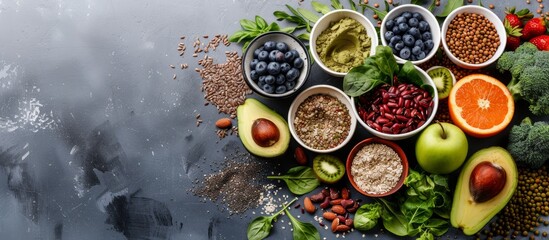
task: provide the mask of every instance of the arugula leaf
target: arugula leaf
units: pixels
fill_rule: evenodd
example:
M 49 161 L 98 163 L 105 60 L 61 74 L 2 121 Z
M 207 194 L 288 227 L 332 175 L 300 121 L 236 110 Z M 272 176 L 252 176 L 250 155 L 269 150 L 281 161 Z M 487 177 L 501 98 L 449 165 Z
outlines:
M 367 231 L 375 227 L 381 215 L 383 208 L 380 203 L 376 202 L 373 203 L 365 204 L 359 207 L 354 217 L 353 224 L 355 229 L 362 231 Z
M 291 215 L 289 211 L 287 209 L 283 210 L 285 211 L 289 218 L 292 224 L 293 230 L 292 232 L 294 240 L 320 240 L 320 235 L 317 229 L 310 223 L 301 222 Z
M 320 13 L 325 14 L 326 14 L 332 10 L 326 5 L 317 1 L 311 1 L 311 4 L 314 10 Z
M 321 184 L 313 172 L 312 168 L 305 166 L 298 166 L 290 169 L 285 175 L 277 176 L 268 176 L 267 179 L 277 179 L 282 180 L 286 183 L 288 187 L 291 192 L 297 195 L 302 195 L 312 191 Z
M 288 208 L 291 204 L 297 200 L 297 197 L 289 203 L 283 206 L 283 208 L 274 214 L 270 216 L 261 216 L 256 218 L 248 225 L 247 232 L 247 236 L 248 240 L 261 240 L 265 238 L 269 235 L 272 228 L 272 223 L 276 218 L 279 215 Z
M 449 15 L 453 10 L 459 7 L 463 6 L 464 2 L 463 0 L 448 0 L 442 12 L 435 16 L 440 17 L 445 17 Z
M 314 23 L 318 21 L 319 17 L 320 16 L 318 16 L 309 10 L 302 8 L 297 8 L 297 10 L 300 14 L 302 16 L 309 21 Z

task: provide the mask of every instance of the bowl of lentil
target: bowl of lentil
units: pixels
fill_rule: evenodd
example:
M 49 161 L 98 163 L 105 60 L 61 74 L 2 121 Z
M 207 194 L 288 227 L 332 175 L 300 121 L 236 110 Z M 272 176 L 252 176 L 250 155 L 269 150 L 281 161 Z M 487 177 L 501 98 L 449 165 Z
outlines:
M 408 60 L 417 65 L 425 62 L 433 57 L 439 48 L 441 36 L 439 23 L 435 16 L 427 9 L 419 5 L 411 4 L 405 4 L 394 8 L 385 16 L 381 24 L 380 31 L 382 45 L 391 47 L 394 55 L 398 63 L 403 63 Z
M 389 140 L 373 137 L 364 140 L 355 145 L 349 154 L 346 163 L 346 170 L 349 181 L 354 188 L 360 193 L 368 197 L 383 197 L 393 194 L 401 188 L 408 173 L 408 160 L 402 148 L 395 143 Z
M 438 95 L 435 84 L 429 75 L 422 69 L 414 65 L 420 76 L 424 85 L 430 85 L 433 91 L 428 90 L 410 83 L 394 81 L 393 86 L 384 84 L 369 92 L 358 97 L 353 97 L 352 102 L 353 113 L 356 115 L 358 121 L 368 132 L 377 137 L 390 140 L 400 140 L 410 138 L 423 130 L 428 125 L 432 122 L 435 117 L 439 104 Z
M 246 84 L 256 93 L 267 98 L 287 98 L 296 94 L 305 83 L 308 78 L 311 67 L 311 61 L 309 53 L 304 43 L 291 34 L 276 31 L 262 34 L 251 41 L 243 54 L 242 61 L 242 71 Z
M 337 88 L 329 85 L 316 85 L 306 89 L 295 98 L 290 106 L 288 116 L 288 121 L 290 132 L 294 139 L 302 146 L 311 151 L 319 153 L 327 153 L 335 151 L 347 144 L 351 140 L 357 125 L 356 116 L 351 112 L 352 106 L 350 99 L 344 92 Z
M 481 6 L 468 5 L 457 8 L 448 15 L 442 25 L 442 43 L 445 53 L 452 62 L 461 67 L 468 69 L 479 69 L 489 66 L 497 60 L 505 50 L 506 40 L 506 32 L 503 23 L 495 13 Z
M 331 11 L 319 18 L 312 28 L 309 41 L 310 47 L 310 52 L 314 60 L 324 71 L 333 76 L 338 77 L 344 77 L 349 70 L 353 67 L 361 65 L 366 57 L 375 54 L 375 49 L 378 44 L 378 35 L 373 25 L 367 17 L 356 11 L 345 9 L 340 9 Z

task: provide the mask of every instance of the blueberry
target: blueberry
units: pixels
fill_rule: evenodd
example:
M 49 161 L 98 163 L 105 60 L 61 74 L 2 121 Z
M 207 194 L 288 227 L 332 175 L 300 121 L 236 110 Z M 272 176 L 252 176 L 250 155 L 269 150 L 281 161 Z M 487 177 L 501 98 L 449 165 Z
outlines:
M 424 43 L 425 47 L 424 49 L 428 51 L 432 49 L 434 46 L 434 42 L 430 39 L 431 40 L 426 40 Z
M 266 75 L 262 75 L 260 76 L 259 76 L 258 80 L 258 84 L 263 83 L 261 84 L 265 84 L 265 81 Z
M 421 32 L 425 32 L 426 31 L 430 29 L 428 28 L 430 28 L 428 23 L 427 22 L 422 20 L 422 21 L 419 22 L 419 27 L 418 27 Z
M 406 34 L 404 35 L 403 36 L 403 41 L 405 45 L 409 47 L 413 47 L 415 43 L 415 39 L 412 35 Z
M 286 91 L 286 86 L 284 85 L 280 85 L 276 87 L 275 92 L 275 93 L 280 94 L 285 93 Z
M 255 68 L 255 67 L 259 61 L 258 59 L 254 58 L 250 63 L 250 69 L 254 70 Z
M 408 47 L 404 47 L 401 51 L 400 49 L 399 57 L 406 60 L 410 58 L 411 53 L 409 48 Z
M 401 30 L 400 32 L 398 25 L 395 26 L 391 29 L 394 34 L 396 35 L 401 34 Z
M 414 46 L 411 51 L 413 55 L 417 55 L 415 56 L 419 55 L 420 52 L 423 52 L 421 48 L 422 47 L 416 46 Z
M 294 58 L 296 57 L 292 51 L 289 51 L 285 53 L 284 56 L 284 60 L 287 62 L 293 62 Z
M 281 73 L 285 74 L 286 73 L 291 69 L 291 65 L 289 63 L 285 62 L 286 63 L 283 63 L 280 65 Z
M 298 69 L 294 68 L 290 69 L 286 74 L 286 80 L 288 81 L 292 81 L 296 80 L 299 76 L 300 75 L 300 71 Z
M 417 55 L 417 59 L 420 60 L 424 59 L 426 57 L 426 53 L 423 51 L 422 51 Z
M 399 43 L 398 41 L 396 45 L 395 43 L 395 50 L 399 51 L 403 49 L 405 45 L 404 44 L 402 41 L 399 41 Z
M 250 73 L 250 78 L 254 81 L 258 80 L 259 76 L 259 74 L 255 71 L 257 70 L 251 70 Z
M 392 39 L 391 37 L 390 43 L 392 43 L 394 45 L 398 42 L 402 40 L 402 37 L 398 35 L 395 35 L 395 37 L 394 35 Z
M 408 24 L 406 23 L 400 23 L 398 26 L 400 32 L 403 33 L 407 32 L 409 28 Z
M 425 48 L 423 40 L 419 39 L 415 42 L 414 46 L 418 46 L 423 50 Z
M 276 50 L 273 50 L 269 52 L 269 56 L 268 57 L 269 61 L 273 62 L 276 61 L 276 57 L 277 53 L 281 52 L 279 51 L 275 49 Z
M 295 81 L 287 81 L 283 84 L 285 85 L 287 90 L 290 90 L 294 88 L 296 84 Z
M 270 84 L 264 84 L 262 88 L 265 93 L 269 93 L 269 94 L 274 92 L 274 86 Z
M 395 45 L 391 43 L 388 44 L 388 45 L 391 49 L 395 49 Z
M 395 24 L 394 20 L 392 19 L 388 20 L 385 22 L 385 27 L 388 29 L 392 29 Z
M 275 79 L 275 83 L 279 85 L 284 84 L 285 81 L 286 83 L 286 78 L 284 74 L 280 73 L 281 74 L 276 75 Z
M 265 75 L 265 74 L 267 71 L 267 63 L 263 61 L 261 61 L 256 64 L 256 69 L 255 67 L 256 72 L 260 75 Z
M 411 35 L 415 38 L 417 39 L 421 38 L 421 35 L 419 30 L 415 27 L 411 27 L 408 31 L 407 33 Z
M 417 27 L 419 24 L 419 20 L 415 18 L 410 18 L 408 21 L 408 25 L 411 27 Z
M 423 20 L 423 16 L 419 13 L 416 12 L 412 14 L 412 17 L 418 20 L 419 21 Z
M 267 75 L 265 78 L 265 83 L 268 84 L 274 84 L 276 80 L 274 76 L 270 75 Z
M 400 15 L 403 17 L 407 19 L 413 18 L 412 17 L 412 13 L 407 11 L 405 12 L 404 12 Z
M 264 61 L 268 60 L 269 52 L 264 50 L 262 51 L 258 54 L 258 58 L 256 58 L 260 61 Z
M 408 20 L 404 17 L 402 16 L 396 18 L 396 23 L 397 25 L 402 23 L 406 23 L 407 21 Z
M 263 88 L 266 83 L 264 81 L 262 82 L 260 81 L 259 80 L 257 84 L 260 89 L 264 89 Z
M 422 35 L 423 40 L 428 40 L 432 39 L 432 36 L 431 32 L 427 31 L 428 32 L 424 32 Z
M 284 62 L 285 60 L 285 54 L 283 52 L 279 51 L 275 54 L 275 60 L 280 63 Z
M 299 69 L 301 69 L 303 67 L 304 63 L 303 59 L 299 58 L 295 58 L 293 63 L 293 67 Z
M 263 47 L 261 47 L 256 49 L 255 48 L 253 55 L 254 58 L 258 58 L 259 53 L 262 51 L 263 51 Z
M 276 43 L 273 41 L 268 41 L 266 42 L 265 42 L 263 46 L 265 48 L 263 49 L 269 52 L 275 49 L 276 49 Z
M 276 75 L 280 73 L 280 64 L 277 62 L 270 62 L 267 66 L 267 72 L 272 75 Z
M 276 45 L 276 49 L 284 53 L 288 51 L 288 45 L 286 43 L 282 42 L 277 42 Z
M 391 31 L 387 31 L 387 33 L 386 31 L 384 35 L 385 39 L 385 40 L 390 41 L 391 38 L 394 37 L 394 33 Z

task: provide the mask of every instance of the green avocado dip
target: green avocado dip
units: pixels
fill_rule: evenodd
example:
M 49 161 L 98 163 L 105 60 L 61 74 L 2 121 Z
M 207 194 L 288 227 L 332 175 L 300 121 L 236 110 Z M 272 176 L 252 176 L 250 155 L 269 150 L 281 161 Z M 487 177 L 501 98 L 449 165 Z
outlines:
M 361 65 L 365 58 L 369 56 L 371 45 L 371 40 L 366 31 L 365 27 L 356 20 L 348 17 L 335 22 L 332 22 L 329 27 L 320 34 L 316 41 L 316 50 L 323 64 L 333 71 L 345 73 L 349 71 L 353 67 Z

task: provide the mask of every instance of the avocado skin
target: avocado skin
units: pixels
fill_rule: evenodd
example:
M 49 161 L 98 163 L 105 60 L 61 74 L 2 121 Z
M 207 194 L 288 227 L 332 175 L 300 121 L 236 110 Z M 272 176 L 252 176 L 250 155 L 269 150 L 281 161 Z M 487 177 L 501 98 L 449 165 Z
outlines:
M 512 197 L 516 189 L 518 181 L 518 171 L 515 162 L 507 150 L 498 146 L 494 146 L 482 149 L 473 154 L 462 167 L 456 186 L 450 216 L 450 221 L 453 227 L 462 229 L 464 234 L 469 235 L 473 235 L 482 229 L 498 212 L 502 210 Z M 481 203 L 474 202 L 469 189 L 469 180 L 472 172 L 476 165 L 484 161 L 488 161 L 503 167 L 507 175 L 506 181 L 505 185 L 500 193 L 489 200 Z
M 276 112 L 254 98 L 247 98 L 243 104 L 237 107 L 237 118 L 239 137 L 245 148 L 252 154 L 260 157 L 271 158 L 279 156 L 285 153 L 289 145 L 291 137 L 287 121 Z M 252 137 L 252 126 L 254 121 L 260 118 L 264 118 L 271 121 L 278 127 L 280 134 L 278 142 L 268 147 L 263 147 L 256 144 Z

